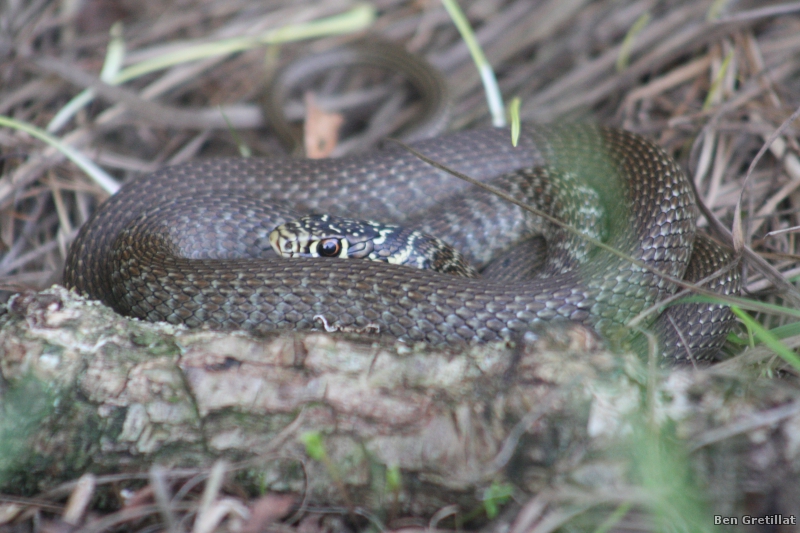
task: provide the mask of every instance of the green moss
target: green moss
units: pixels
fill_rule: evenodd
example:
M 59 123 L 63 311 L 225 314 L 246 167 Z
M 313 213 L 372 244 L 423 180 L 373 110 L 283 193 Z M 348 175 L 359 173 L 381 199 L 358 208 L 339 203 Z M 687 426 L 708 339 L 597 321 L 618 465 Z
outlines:
M 38 455 L 31 441 L 39 426 L 56 411 L 58 396 L 47 384 L 32 376 L 28 376 L 14 383 L 8 383 L 3 395 L 0 410 L 0 488 L 13 488 L 15 492 L 28 493 L 36 489 L 26 480 L 29 476 L 31 467 L 47 468 L 47 459 Z

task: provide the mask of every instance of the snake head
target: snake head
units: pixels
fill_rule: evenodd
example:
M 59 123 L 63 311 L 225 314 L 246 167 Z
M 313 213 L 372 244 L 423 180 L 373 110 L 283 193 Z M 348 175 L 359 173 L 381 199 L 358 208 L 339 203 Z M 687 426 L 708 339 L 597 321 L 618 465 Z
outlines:
M 407 266 L 465 277 L 477 277 L 477 273 L 459 252 L 441 240 L 416 230 L 389 224 L 324 215 L 307 215 L 279 226 L 272 231 L 269 238 L 273 249 L 283 257 L 334 257 L 363 259 Z
M 368 258 L 375 248 L 375 243 L 380 244 L 384 239 L 381 234 L 381 228 L 389 228 L 390 226 L 377 223 L 327 215 L 307 215 L 276 227 L 269 235 L 270 244 L 277 254 L 285 258 L 300 257 L 315 257 Z

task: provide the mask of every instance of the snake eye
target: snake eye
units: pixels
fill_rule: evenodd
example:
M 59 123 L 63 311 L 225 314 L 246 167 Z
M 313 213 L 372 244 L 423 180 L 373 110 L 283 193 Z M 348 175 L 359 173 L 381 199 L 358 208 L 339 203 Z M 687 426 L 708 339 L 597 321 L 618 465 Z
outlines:
M 333 238 L 329 238 L 320 241 L 318 247 L 318 254 L 322 257 L 337 257 L 341 250 L 341 244 L 339 239 Z

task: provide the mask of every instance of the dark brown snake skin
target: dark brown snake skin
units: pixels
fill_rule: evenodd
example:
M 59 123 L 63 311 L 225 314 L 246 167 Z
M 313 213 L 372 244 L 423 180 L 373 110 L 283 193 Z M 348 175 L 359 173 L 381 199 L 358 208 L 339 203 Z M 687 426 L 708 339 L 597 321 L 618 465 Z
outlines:
M 470 279 L 381 263 L 348 259 L 277 258 L 269 247 L 268 234 L 277 225 L 307 211 L 417 225 L 453 244 L 479 264 L 530 231 L 514 208 L 466 189 L 464 182 L 433 168 L 398 146 L 360 156 L 325 160 L 267 159 L 214 159 L 170 167 L 128 183 L 102 206 L 84 226 L 70 250 L 65 271 L 65 283 L 129 316 L 218 329 L 246 329 L 256 333 L 287 329 L 364 330 L 442 347 L 513 338 L 539 321 L 563 319 L 590 324 L 610 340 L 626 336 L 625 322 L 675 289 L 669 282 L 608 252 L 588 246 L 561 230 L 549 229 L 551 250 L 582 248 L 575 260 L 551 261 L 542 278 L 520 281 Z M 695 238 L 696 203 L 684 174 L 667 154 L 646 140 L 625 131 L 587 126 L 525 127 L 518 148 L 512 148 L 507 130 L 473 130 L 414 144 L 420 152 L 456 170 L 484 180 L 510 173 L 533 178 L 526 192 L 539 197 L 535 202 L 576 226 L 595 229 L 608 244 L 673 276 L 683 277 L 692 256 L 689 279 L 699 279 L 730 261 L 726 252 L 707 238 Z M 732 319 L 726 307 L 699 304 L 674 307 L 653 325 L 665 343 L 664 352 L 674 357 L 699 356 L 718 350 Z M 734 270 L 710 284 L 718 293 L 738 292 L 738 273 Z

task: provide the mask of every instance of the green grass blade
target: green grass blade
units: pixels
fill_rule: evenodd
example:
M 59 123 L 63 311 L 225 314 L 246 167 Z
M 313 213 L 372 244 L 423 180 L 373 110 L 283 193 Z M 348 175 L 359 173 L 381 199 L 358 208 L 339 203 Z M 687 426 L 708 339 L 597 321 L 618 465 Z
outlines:
M 651 20 L 651 16 L 649 12 L 645 12 L 636 20 L 627 33 L 624 38 L 620 48 L 616 63 L 616 68 L 617 72 L 622 72 L 628 65 L 630 60 L 630 56 L 636 36 L 640 34 Z
M 125 45 L 122 35 L 122 26 L 119 22 L 112 26 L 110 31 L 111 37 L 102 69 L 100 75 L 101 80 L 110 84 L 115 84 L 115 79 L 121 69 L 125 55 Z M 55 133 L 60 129 L 81 109 L 90 103 L 96 95 L 92 89 L 85 89 L 73 98 L 57 112 L 46 128 L 47 133 Z
M 362 4 L 345 13 L 305 23 L 290 25 L 264 32 L 259 35 L 226 39 L 194 45 L 135 64 L 121 71 L 113 81 L 119 84 L 149 73 L 187 62 L 240 52 L 264 45 L 277 44 L 330 35 L 355 32 L 367 27 L 374 21 L 376 13 L 372 5 Z
M 514 97 L 509 104 L 509 117 L 511 124 L 511 128 L 512 146 L 517 147 L 521 128 L 521 120 L 520 115 L 521 99 L 518 97 Z
M 442 0 L 442 3 L 450 16 L 469 50 L 483 83 L 488 105 L 492 118 L 492 124 L 496 127 L 506 127 L 506 122 L 502 97 L 494 72 L 483 52 L 467 19 L 456 0 Z
M 737 307 L 733 306 L 730 308 L 746 326 L 751 329 L 757 338 L 794 368 L 795 370 L 800 371 L 800 357 L 791 349 L 785 345 L 773 334 L 762 326 L 747 313 Z
M 51 135 L 45 131 L 32 125 L 18 121 L 9 117 L 0 115 L 0 126 L 3 126 L 25 132 L 55 148 L 85 172 L 109 194 L 113 194 L 118 190 L 119 186 L 116 180 L 109 175 L 86 156 L 74 148 L 65 144 L 59 139 Z

